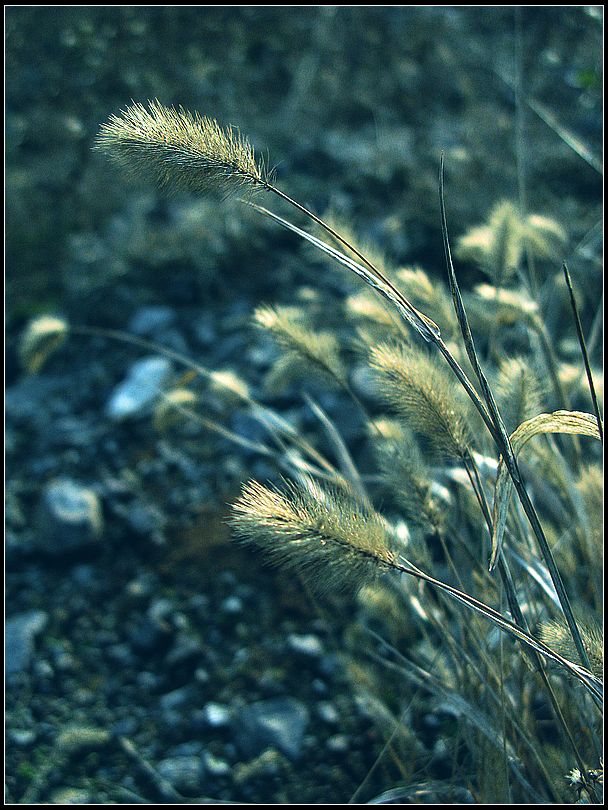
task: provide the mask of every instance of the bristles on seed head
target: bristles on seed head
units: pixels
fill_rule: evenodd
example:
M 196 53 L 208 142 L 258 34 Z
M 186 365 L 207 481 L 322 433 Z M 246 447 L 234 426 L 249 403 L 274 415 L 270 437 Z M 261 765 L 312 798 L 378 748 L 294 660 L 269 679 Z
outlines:
M 213 119 L 180 108 L 166 107 L 154 99 L 146 106 L 135 102 L 119 115 L 113 115 L 101 128 L 95 145 L 128 171 L 150 176 L 163 187 L 178 188 L 193 191 L 203 191 L 213 187 L 224 193 L 246 186 L 253 187 L 263 185 L 267 179 L 263 164 L 256 160 L 252 145 L 234 128 L 223 128 Z
M 331 332 L 314 330 L 306 326 L 306 316 L 303 310 L 289 307 L 273 307 L 262 305 L 255 310 L 255 323 L 273 336 L 284 353 L 280 364 L 278 377 L 289 377 L 288 371 L 295 361 L 308 370 L 313 370 L 342 385 L 347 385 L 347 373 L 340 356 L 338 340 Z
M 429 444 L 438 454 L 460 459 L 465 456 L 471 441 L 471 433 L 467 416 L 469 409 L 467 401 L 463 398 L 442 369 L 428 353 L 410 346 L 383 343 L 371 348 L 370 364 L 377 376 L 377 389 L 380 396 L 408 426 L 427 440 Z
M 565 658 L 571 661 L 578 661 L 578 653 L 570 631 L 565 621 L 561 619 L 556 619 L 542 624 L 540 628 L 540 636 L 541 640 Z M 583 643 L 589 658 L 592 672 L 599 677 L 603 677 L 603 632 L 601 627 L 593 617 L 582 620 L 579 616 L 577 622 Z
M 35 373 L 39 371 L 48 359 L 64 342 L 68 331 L 68 326 L 65 320 L 54 316 L 44 315 L 30 321 L 21 335 L 19 345 L 19 357 L 22 365 L 29 373 Z
M 346 590 L 357 591 L 381 570 L 395 564 L 395 556 L 389 547 L 389 534 L 387 525 L 381 516 L 342 491 L 320 485 L 308 477 L 301 486 L 289 481 L 282 490 L 267 487 L 253 480 L 245 483 L 240 497 L 233 506 L 231 524 L 238 539 L 245 543 L 258 546 L 271 562 L 302 574 L 316 590 L 323 592 Z

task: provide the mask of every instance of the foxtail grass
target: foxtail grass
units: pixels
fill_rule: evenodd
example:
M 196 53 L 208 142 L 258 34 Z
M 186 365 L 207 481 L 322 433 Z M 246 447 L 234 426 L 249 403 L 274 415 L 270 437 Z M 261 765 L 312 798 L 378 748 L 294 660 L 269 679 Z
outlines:
M 368 250 L 332 215 L 323 219 L 276 185 L 273 175 L 238 130 L 201 115 L 153 102 L 133 104 L 102 126 L 96 145 L 127 171 L 148 176 L 164 188 L 243 194 L 249 208 L 298 236 L 329 263 L 346 270 L 366 286 L 344 302 L 344 326 L 356 334 L 358 343 L 370 341 L 361 356 L 373 376 L 376 413 L 372 417 L 354 392 L 338 332 L 300 309 L 267 305 L 257 308 L 254 321 L 274 338 L 281 353 L 274 376 L 299 362 L 314 379 L 337 384 L 358 402 L 363 431 L 375 450 L 376 476 L 361 474 L 335 423 L 310 396 L 305 401 L 329 440 L 337 464 L 321 453 L 277 412 L 255 399 L 246 385 L 225 371 L 208 369 L 169 349 L 164 353 L 193 370 L 214 396 L 222 390 L 228 407 L 246 407 L 266 432 L 265 440 L 253 444 L 207 415 L 198 417 L 204 426 L 273 460 L 287 478 L 279 485 L 249 480 L 232 508 L 231 524 L 236 538 L 324 595 L 345 592 L 381 605 L 383 588 L 415 624 L 416 650 L 397 651 L 391 660 L 374 650 L 373 661 L 438 699 L 467 709 L 471 728 L 487 741 L 467 740 L 482 762 L 490 739 L 491 759 L 512 776 L 525 799 L 561 801 L 567 792 L 556 780 L 554 767 L 576 772 L 588 799 L 597 801 L 597 780 L 590 777 L 600 748 L 596 710 L 602 703 L 600 631 L 584 610 L 590 592 L 576 566 L 597 564 L 592 548 L 598 531 L 598 456 L 583 443 L 570 457 L 548 435 L 557 432 L 602 438 L 602 420 L 589 357 L 580 341 L 595 415 L 572 410 L 563 399 L 556 354 L 545 327 L 535 285 L 529 291 L 517 284 L 525 257 L 551 262 L 564 240 L 563 229 L 549 217 L 520 212 L 510 201 L 500 201 L 482 224 L 457 241 L 457 256 L 476 263 L 489 280 L 470 300 L 461 293 L 448 233 L 442 157 L 439 184 L 439 212 L 447 271 L 447 286 L 418 268 L 391 268 L 380 251 Z M 70 331 L 102 335 L 149 350 L 153 343 L 111 331 L 48 322 L 24 332 L 20 357 L 29 371 L 37 372 Z M 178 383 L 164 395 L 156 410 L 156 428 L 169 431 L 179 415 L 195 413 L 205 400 Z M 553 385 L 549 392 L 539 381 L 539 359 L 520 347 L 491 368 L 501 342 L 517 329 L 535 333 Z M 564 533 L 539 495 L 547 495 L 575 506 L 577 536 L 586 540 L 564 550 Z M 557 741 L 552 751 L 538 733 L 530 683 L 537 685 L 550 711 Z M 246 192 L 264 192 L 296 212 L 308 228 L 252 200 Z M 563 465 L 576 458 L 573 469 L 535 484 L 544 464 Z M 487 336 L 475 334 L 476 311 L 500 319 Z M 543 448 L 517 458 L 522 446 L 541 433 Z M 435 672 L 428 651 L 442 659 Z M 378 487 L 388 501 L 374 505 Z M 536 789 L 522 775 L 530 770 Z M 374 329 L 385 338 L 371 341 Z M 491 793 L 487 776 L 479 779 Z

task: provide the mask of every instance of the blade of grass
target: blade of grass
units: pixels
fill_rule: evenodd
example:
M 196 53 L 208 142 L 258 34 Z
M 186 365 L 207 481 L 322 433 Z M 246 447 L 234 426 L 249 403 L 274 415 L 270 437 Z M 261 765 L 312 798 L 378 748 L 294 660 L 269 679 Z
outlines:
M 504 424 L 486 378 L 480 366 L 464 305 L 458 284 L 452 260 L 447 225 L 444 192 L 444 158 L 441 154 L 439 188 L 442 234 L 450 286 L 456 313 L 468 356 L 479 381 L 486 406 L 494 429 L 492 434 L 504 459 L 523 507 L 539 545 L 544 560 L 547 565 L 565 617 L 582 663 L 589 670 L 590 664 L 564 585 L 535 509 L 523 484 L 515 456 Z
M 547 674 L 540 654 L 535 649 L 532 653 L 534 668 L 548 694 L 555 715 L 559 726 L 572 750 L 579 769 L 585 769 L 584 763 L 571 731 L 567 723 Z M 499 552 L 497 559 L 498 569 L 506 593 L 510 611 L 516 623 L 525 631 L 529 633 L 529 628 L 518 601 L 517 594 L 510 570 L 502 552 Z M 477 465 L 473 457 L 469 455 L 468 461 L 465 465 L 480 505 L 487 526 L 491 537 L 494 535 L 492 519 L 490 515 L 489 505 L 486 499 Z
M 574 293 L 570 274 L 566 263 L 564 262 L 562 266 L 572 308 L 574 320 L 589 387 L 600 436 L 600 440 L 603 444 L 603 424 L 597 398 L 591 369 L 584 336 Z

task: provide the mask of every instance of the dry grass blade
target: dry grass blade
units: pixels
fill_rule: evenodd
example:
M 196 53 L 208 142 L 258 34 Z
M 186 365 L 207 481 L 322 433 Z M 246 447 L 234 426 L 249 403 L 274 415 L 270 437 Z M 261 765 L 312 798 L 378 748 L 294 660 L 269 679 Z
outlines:
M 314 236 L 299 228 L 287 220 L 275 214 L 264 207 L 251 203 L 252 207 L 274 220 L 285 228 L 297 234 L 346 267 L 357 275 L 387 299 L 396 307 L 402 317 L 411 324 L 426 341 L 436 341 L 440 336 L 440 329 L 433 321 L 418 310 L 395 288 L 389 280 L 383 277 L 373 270 L 363 265 Z
M 486 422 L 503 457 L 512 480 L 538 543 L 560 601 L 561 606 L 569 626 L 582 663 L 589 669 L 589 660 L 575 620 L 567 593 L 535 508 L 521 479 L 515 456 L 503 421 L 486 378 L 480 366 L 468 320 L 453 265 L 448 233 L 444 194 L 444 159 L 442 154 L 441 159 L 439 189 L 442 235 L 451 291 L 458 320 L 469 359 L 474 369 L 481 387 L 490 422 Z
M 600 439 L 597 423 L 594 417 L 586 413 L 566 411 L 557 411 L 551 414 L 541 414 L 521 424 L 510 437 L 514 453 L 518 453 L 527 442 L 536 435 L 543 433 L 555 433 L 581 435 L 585 435 Z M 506 523 L 509 501 L 513 486 L 503 458 L 501 457 L 498 470 L 494 496 L 493 515 L 492 552 L 490 562 L 490 571 L 494 568 L 498 557 L 501 552 L 502 544 Z
M 514 479 L 519 480 L 519 475 L 509 443 L 507 432 L 498 410 L 487 380 L 481 368 L 463 301 L 453 265 L 448 233 L 444 194 L 444 161 L 442 153 L 441 157 L 439 190 L 440 202 L 442 234 L 450 287 L 457 318 L 460 326 L 467 354 L 480 384 L 484 400 L 493 428 L 493 435 L 498 442 L 509 466 L 509 470 Z
M 601 701 L 602 683 L 588 670 L 566 659 L 494 609 L 464 592 L 427 574 L 410 564 L 402 564 L 390 545 L 391 539 L 389 526 L 381 516 L 350 496 L 334 488 L 324 487 L 309 478 L 304 478 L 301 486 L 287 481 L 283 490 L 269 488 L 253 480 L 244 485 L 241 496 L 234 505 L 230 523 L 241 542 L 259 547 L 273 563 L 304 575 L 315 589 L 327 592 L 347 589 L 353 591 L 359 590 L 381 571 L 394 570 L 422 580 L 443 591 L 472 610 L 484 616 L 503 631 L 560 665 L 587 687 L 596 701 Z
M 586 373 L 591 396 L 594 410 L 596 417 L 601 441 L 603 442 L 603 425 L 598 403 L 585 340 L 572 285 L 570 274 L 565 261 L 562 266 L 568 290 L 578 338 Z

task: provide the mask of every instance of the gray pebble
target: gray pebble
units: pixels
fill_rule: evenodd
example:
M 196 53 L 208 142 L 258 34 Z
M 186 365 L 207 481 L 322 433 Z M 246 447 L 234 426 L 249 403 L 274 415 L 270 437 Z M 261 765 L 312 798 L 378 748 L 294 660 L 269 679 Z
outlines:
M 119 421 L 145 413 L 146 409 L 151 405 L 167 382 L 171 372 L 171 364 L 166 358 L 158 356 L 152 356 L 143 358 L 132 365 L 126 377 L 113 391 L 106 407 L 106 413 L 113 421 Z
M 159 702 L 163 711 L 170 711 L 181 708 L 188 704 L 191 698 L 190 688 L 187 686 L 172 691 L 161 696 Z
M 197 756 L 187 755 L 166 758 L 159 762 L 157 766 L 158 773 L 165 779 L 179 792 L 188 795 L 195 795 L 200 792 L 202 783 L 203 773 L 203 764 L 201 758 Z
M 13 729 L 8 731 L 7 735 L 11 742 L 20 747 L 29 747 L 36 739 L 36 733 L 30 729 Z
M 221 604 L 221 610 L 225 613 L 230 615 L 234 615 L 242 612 L 243 608 L 243 601 L 239 597 L 235 596 L 230 596 L 223 600 Z
M 310 634 L 304 634 L 300 635 L 293 633 L 288 636 L 287 641 L 289 648 L 295 652 L 307 657 L 315 658 L 319 657 L 323 654 L 324 650 L 323 646 L 320 640 L 317 636 Z
M 222 704 L 214 702 L 208 702 L 203 709 L 203 718 L 207 725 L 214 728 L 219 728 L 227 726 L 230 722 L 232 714 L 230 708 Z
M 350 745 L 349 740 L 347 736 L 343 734 L 336 734 L 329 738 L 326 744 L 328 749 L 334 753 L 344 753 L 349 749 Z
M 333 725 L 337 724 L 339 717 L 337 710 L 333 704 L 326 701 L 318 703 L 317 710 L 320 719 L 329 724 Z
M 27 669 L 31 663 L 34 653 L 34 645 L 35 639 L 44 629 L 48 621 L 48 614 L 43 611 L 33 610 L 12 617 L 6 620 L 5 627 L 5 670 L 7 677 L 14 675 Z
M 292 760 L 296 760 L 301 754 L 304 734 L 309 722 L 309 713 L 305 705 L 298 700 L 288 697 L 280 697 L 253 703 L 244 709 L 234 720 L 232 726 L 235 741 L 242 754 L 250 759 L 269 748 L 275 748 Z
M 50 553 L 59 554 L 93 544 L 98 541 L 103 530 L 103 519 L 100 501 L 97 495 L 93 490 L 70 479 L 61 478 L 49 482 L 43 492 L 39 509 L 37 531 L 34 542 L 36 546 Z

